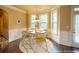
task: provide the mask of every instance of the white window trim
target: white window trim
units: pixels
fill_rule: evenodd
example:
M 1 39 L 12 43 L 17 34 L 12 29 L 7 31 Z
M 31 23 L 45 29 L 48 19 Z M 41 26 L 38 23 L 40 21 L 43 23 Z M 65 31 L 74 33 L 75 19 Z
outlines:
M 52 10 L 51 15 L 51 32 L 53 32 L 52 26 L 53 27 L 52 23 L 52 21 L 53 23 L 52 14 L 55 10 L 57 13 L 57 10 L 56 9 Z M 57 33 L 55 34 L 56 33 L 52 33 L 57 36 L 58 36 L 58 15 L 57 17 Z

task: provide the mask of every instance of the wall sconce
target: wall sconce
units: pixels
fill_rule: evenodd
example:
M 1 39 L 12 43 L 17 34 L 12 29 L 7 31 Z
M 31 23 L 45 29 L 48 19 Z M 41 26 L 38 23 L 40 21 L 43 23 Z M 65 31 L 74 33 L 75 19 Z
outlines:
M 17 24 L 21 24 L 21 20 L 17 20 Z

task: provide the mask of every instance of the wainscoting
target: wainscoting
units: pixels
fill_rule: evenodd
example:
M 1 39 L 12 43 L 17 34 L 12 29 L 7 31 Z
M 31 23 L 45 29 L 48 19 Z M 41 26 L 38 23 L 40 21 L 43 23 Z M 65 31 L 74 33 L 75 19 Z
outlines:
M 27 30 L 25 29 L 27 28 L 23 28 L 21 29 L 13 29 L 9 30 L 9 42 L 11 42 L 18 39 L 22 37 L 22 32 Z
M 68 46 L 72 46 L 73 48 L 73 41 L 71 32 L 67 31 L 61 31 L 60 34 L 60 44 Z
M 59 35 L 58 36 L 54 35 L 52 35 L 52 38 L 56 43 L 61 44 L 67 46 L 79 48 L 79 47 L 75 46 L 73 41 L 72 32 L 68 31 L 61 31 Z

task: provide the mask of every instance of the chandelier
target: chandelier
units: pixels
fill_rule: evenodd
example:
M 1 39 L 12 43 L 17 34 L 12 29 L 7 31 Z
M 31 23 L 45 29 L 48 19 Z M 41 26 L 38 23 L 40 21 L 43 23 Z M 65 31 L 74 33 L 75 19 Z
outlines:
M 38 6 L 36 4 L 36 14 L 35 25 L 35 32 L 39 32 L 40 21 L 39 16 L 38 10 Z

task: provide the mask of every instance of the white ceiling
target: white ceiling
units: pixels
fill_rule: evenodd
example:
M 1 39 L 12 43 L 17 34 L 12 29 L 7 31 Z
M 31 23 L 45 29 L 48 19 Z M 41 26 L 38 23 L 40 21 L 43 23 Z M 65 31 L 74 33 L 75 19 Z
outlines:
M 13 6 L 23 10 L 29 13 L 42 12 L 48 11 L 49 10 L 57 6 L 53 5 L 11 5 Z

